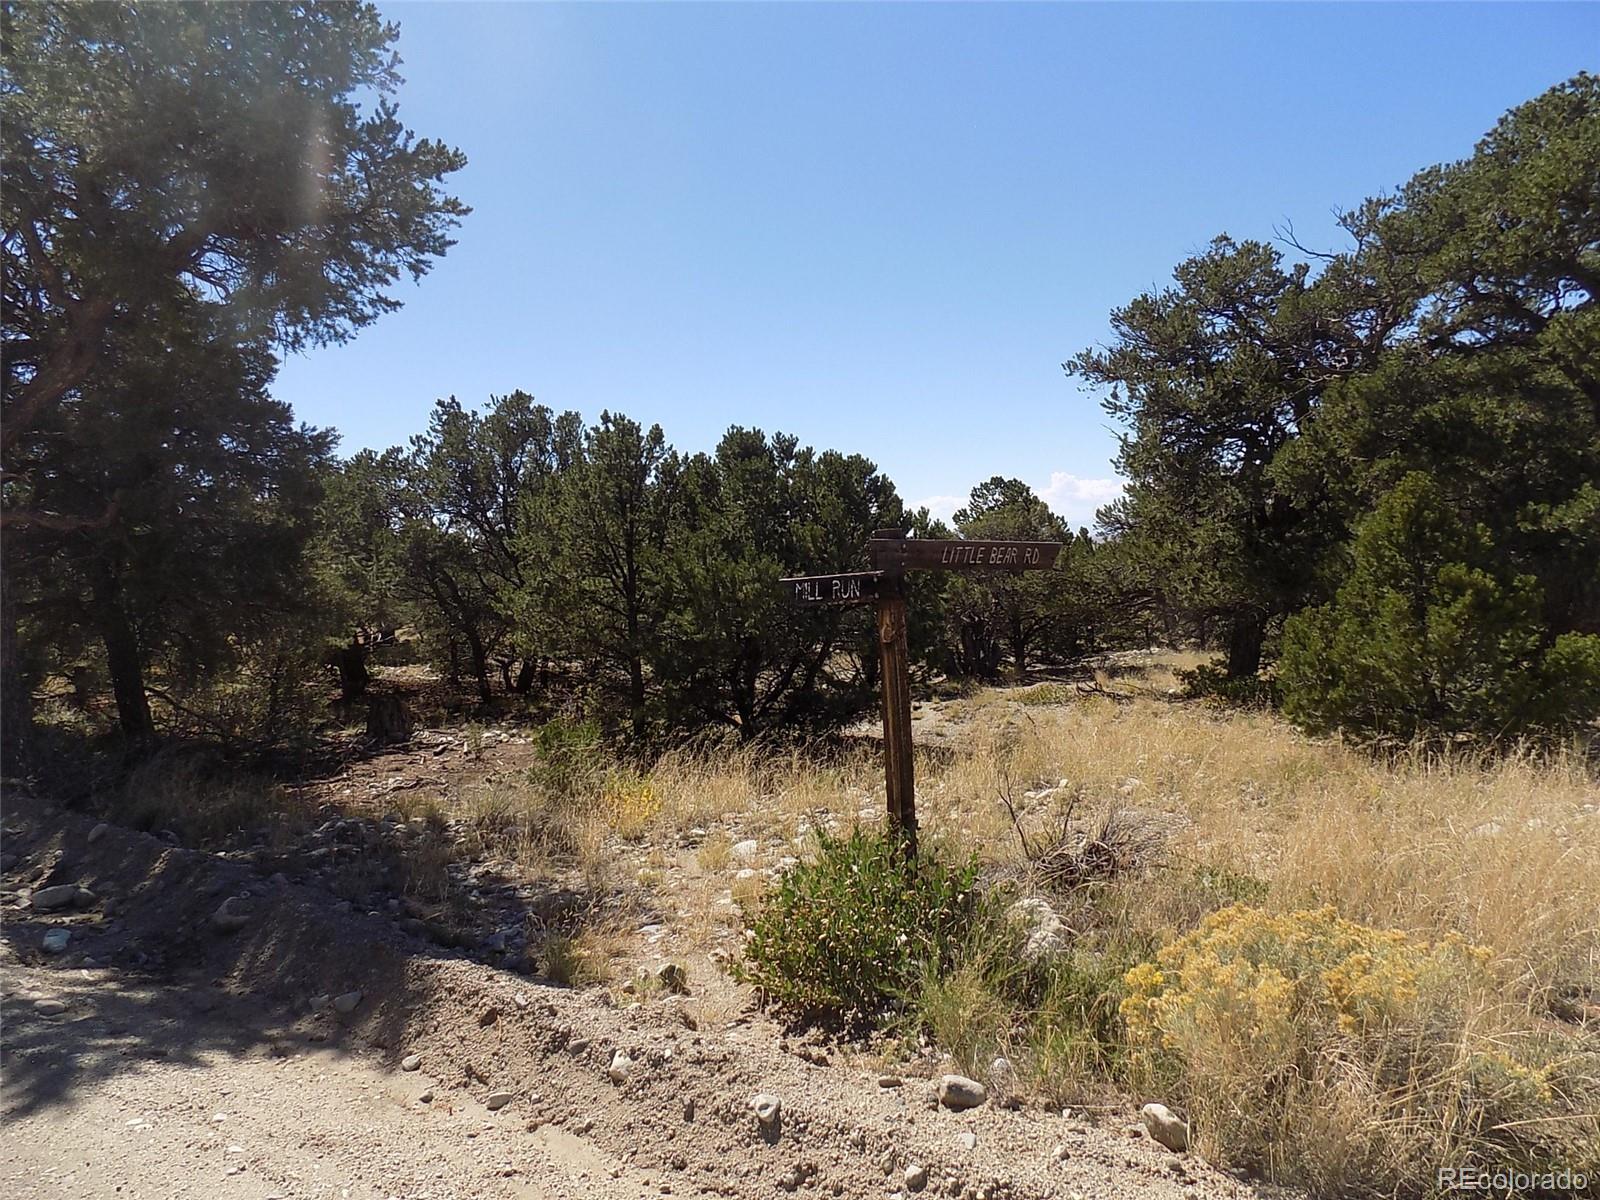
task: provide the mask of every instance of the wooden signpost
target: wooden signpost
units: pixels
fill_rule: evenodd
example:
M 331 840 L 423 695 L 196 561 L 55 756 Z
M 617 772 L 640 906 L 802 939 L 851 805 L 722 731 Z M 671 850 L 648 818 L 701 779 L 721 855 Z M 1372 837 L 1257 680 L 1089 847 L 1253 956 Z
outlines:
M 807 606 L 875 603 L 881 666 L 881 690 L 887 806 L 890 822 L 899 832 L 909 853 L 915 854 L 917 833 L 915 805 L 905 574 L 907 570 L 984 570 L 1015 571 L 1051 569 L 1060 553 L 1060 543 L 972 539 L 944 540 L 907 538 L 903 529 L 877 530 L 867 545 L 872 571 L 781 579 L 793 601 Z
M 880 571 L 869 571 L 828 575 L 788 578 L 780 581 L 790 592 L 791 600 L 806 606 L 852 605 L 878 599 L 883 592 L 883 584 L 887 573 Z

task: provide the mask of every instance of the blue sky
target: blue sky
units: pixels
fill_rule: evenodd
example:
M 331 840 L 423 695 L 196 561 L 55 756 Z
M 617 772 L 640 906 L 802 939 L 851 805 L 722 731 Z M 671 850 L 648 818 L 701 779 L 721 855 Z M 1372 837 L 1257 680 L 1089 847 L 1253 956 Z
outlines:
M 796 433 L 807 443 L 867 454 L 892 476 L 904 497 L 948 513 L 973 483 L 996 473 L 1024 478 L 1077 523 L 1113 491 L 1114 436 L 1096 400 L 1060 369 L 1073 352 L 1107 339 L 1109 309 L 1167 278 L 1173 265 L 1219 233 L 1267 239 L 1288 220 L 1309 244 L 1334 244 L 1333 210 L 1399 184 L 1421 166 L 1464 156 L 1504 110 L 1600 60 L 1600 5 L 581 5 L 398 3 L 381 6 L 401 27 L 401 117 L 419 133 L 461 146 L 470 161 L 454 188 L 473 208 L 454 249 L 419 286 L 398 289 L 405 306 L 344 344 L 289 358 L 275 388 L 303 420 L 341 430 L 344 451 L 403 443 L 445 394 L 473 403 L 518 388 L 593 419 L 605 407 L 660 425 L 680 449 L 709 449 L 730 423 Z

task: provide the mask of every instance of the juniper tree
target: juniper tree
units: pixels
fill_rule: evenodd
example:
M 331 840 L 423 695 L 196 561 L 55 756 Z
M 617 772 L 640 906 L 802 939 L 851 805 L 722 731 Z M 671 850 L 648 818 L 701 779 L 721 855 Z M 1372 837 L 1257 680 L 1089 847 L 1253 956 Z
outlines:
M 201 557 L 213 534 L 194 514 L 212 503 L 225 507 L 248 486 L 261 493 L 250 521 L 266 520 L 273 497 L 292 490 L 302 456 L 284 412 L 268 418 L 262 392 L 273 350 L 342 340 L 399 303 L 390 290 L 403 275 L 418 279 L 450 244 L 449 231 L 468 210 L 441 186 L 465 162 L 459 152 L 406 131 L 391 99 L 399 84 L 396 29 L 369 4 L 84 4 L 39 2 L 0 7 L 0 133 L 6 185 L 0 193 L 4 281 L 3 458 L 7 569 L 4 666 L 8 749 L 26 720 L 27 683 L 17 673 L 19 609 L 38 603 L 14 569 L 21 560 L 119 564 L 120 579 L 100 585 L 102 597 L 160 590 L 172 560 Z M 142 673 L 166 635 L 148 622 L 126 638 L 114 630 L 114 603 L 98 601 L 123 728 L 138 738 L 150 732 Z M 190 496 L 149 527 L 178 558 L 126 552 L 133 513 L 186 490 Z M 255 602 L 220 573 L 195 593 L 220 614 Z M 66 489 L 63 480 L 82 477 L 92 450 L 104 493 L 100 510 L 57 506 L 64 491 L 85 502 L 94 488 Z M 169 349 L 181 366 L 164 379 L 133 387 Z M 186 364 L 198 346 L 219 359 L 215 372 Z M 139 479 L 139 488 L 119 501 L 109 480 Z M 231 413 L 221 373 L 240 375 Z M 110 428 L 138 432 L 122 440 L 102 436 Z M 291 519 L 281 533 L 302 538 L 304 531 Z M 192 422 L 188 406 L 209 411 Z

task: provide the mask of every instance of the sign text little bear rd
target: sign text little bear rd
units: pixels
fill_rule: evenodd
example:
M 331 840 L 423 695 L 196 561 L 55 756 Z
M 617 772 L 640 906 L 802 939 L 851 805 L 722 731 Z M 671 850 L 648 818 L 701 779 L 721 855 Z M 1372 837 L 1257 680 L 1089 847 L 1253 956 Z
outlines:
M 905 572 L 912 570 L 963 570 L 1012 572 L 1052 569 L 1059 555 L 1061 543 L 1005 540 L 907 538 L 905 529 L 877 529 L 865 547 L 874 570 L 782 579 L 780 583 L 794 602 L 806 607 L 853 605 L 875 600 L 879 649 L 887 810 L 891 825 L 899 834 L 906 852 L 915 855 L 917 826 L 915 809 L 908 626 Z

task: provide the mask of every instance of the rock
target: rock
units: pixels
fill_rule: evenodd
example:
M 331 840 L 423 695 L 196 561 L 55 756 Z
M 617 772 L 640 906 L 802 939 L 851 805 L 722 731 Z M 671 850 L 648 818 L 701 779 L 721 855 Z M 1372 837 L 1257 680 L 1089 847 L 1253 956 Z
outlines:
M 359 989 L 336 995 L 332 1002 L 334 1009 L 342 1015 L 347 1015 L 355 1011 L 363 999 L 363 994 Z
M 615 1051 L 607 1070 L 608 1077 L 615 1083 L 622 1084 L 628 1080 L 635 1065 L 631 1057 L 620 1049 Z
M 63 928 L 49 930 L 44 936 L 41 943 L 41 948 L 45 953 L 54 955 L 64 953 L 68 946 L 70 939 L 70 932 Z
M 1048 901 L 1038 897 L 1021 898 L 1011 905 L 1007 912 L 1008 917 L 1026 930 L 1026 938 L 1022 950 L 1023 956 L 1031 962 L 1062 953 L 1068 949 L 1070 932 Z
M 772 1128 L 779 1120 L 781 1113 L 781 1101 L 777 1096 L 766 1093 L 759 1093 L 750 1098 L 749 1105 L 762 1128 Z
M 737 860 L 747 862 L 753 860 L 759 852 L 759 843 L 753 839 L 746 839 L 732 845 L 730 851 L 731 857 Z
M 1150 1102 L 1141 1108 L 1141 1118 L 1152 1139 L 1168 1149 L 1180 1153 L 1187 1150 L 1189 1145 L 1189 1128 L 1187 1123 L 1179 1118 L 1164 1105 Z
M 424 1104 L 431 1103 L 434 1098 L 434 1090 L 430 1088 L 423 1091 L 418 1097 L 418 1102 Z
M 668 961 L 658 965 L 653 974 L 662 988 L 672 994 L 687 994 L 686 971 L 682 965 Z
M 906 1188 L 913 1192 L 919 1192 L 926 1187 L 928 1180 L 928 1170 L 920 1164 L 912 1163 L 906 1167 L 903 1176 Z
M 405 1057 L 401 1062 L 401 1070 L 408 1072 L 414 1072 L 420 1069 L 422 1061 L 420 1054 L 413 1053 Z
M 988 1097 L 988 1089 L 982 1084 L 965 1076 L 946 1074 L 939 1081 L 937 1095 L 939 1102 L 952 1109 L 965 1109 L 983 1105 Z
M 222 902 L 210 918 L 211 929 L 220 934 L 231 934 L 244 928 L 249 923 L 249 916 L 235 907 L 238 897 L 229 897 Z
M 97 824 L 92 828 L 87 836 L 87 842 L 93 844 L 102 838 L 110 829 L 109 824 L 102 822 Z
M 61 884 L 42 888 L 32 893 L 29 904 L 33 910 L 42 912 L 51 911 L 67 907 L 76 903 L 80 887 L 76 884 Z
M 58 999 L 48 998 L 34 1001 L 34 1010 L 41 1015 L 46 1016 L 60 1015 L 66 1011 L 68 1006 L 65 1002 Z
M 509 1091 L 501 1090 L 490 1093 L 484 1100 L 485 1105 L 489 1110 L 493 1111 L 503 1108 L 511 1102 L 515 1095 Z
M 1017 1107 L 1018 1078 L 1015 1069 L 1008 1059 L 998 1056 L 992 1063 L 989 1072 L 989 1084 L 996 1103 L 1006 1107 Z
M 902 1086 L 904 1082 L 903 1078 L 897 1075 L 887 1074 L 878 1076 L 877 1085 L 881 1088 L 894 1088 Z
M 507 947 L 507 934 L 503 931 L 497 931 L 482 940 L 482 948 L 486 951 L 492 953 L 504 953 Z
M 977 1142 L 976 1134 L 970 1131 L 965 1131 L 958 1136 L 958 1143 L 964 1149 L 970 1151 L 975 1149 Z

